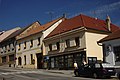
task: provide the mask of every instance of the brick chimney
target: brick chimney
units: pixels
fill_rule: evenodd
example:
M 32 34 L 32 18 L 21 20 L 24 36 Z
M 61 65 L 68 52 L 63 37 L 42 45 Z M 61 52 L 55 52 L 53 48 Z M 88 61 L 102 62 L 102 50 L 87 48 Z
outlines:
M 109 16 L 107 14 L 106 22 L 106 26 L 109 31 L 111 31 L 111 26 L 110 28 L 111 21 Z

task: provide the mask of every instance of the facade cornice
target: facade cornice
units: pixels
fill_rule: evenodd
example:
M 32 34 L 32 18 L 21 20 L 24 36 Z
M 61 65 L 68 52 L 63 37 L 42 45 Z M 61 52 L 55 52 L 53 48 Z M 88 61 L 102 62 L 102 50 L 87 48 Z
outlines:
M 82 31 L 80 32 L 87 30 L 84 26 L 73 30 L 71 30 L 66 32 L 53 36 L 50 37 L 43 40 L 44 41 L 45 41 L 57 38 L 61 36 L 65 36 L 71 34 L 75 33 L 73 32 L 77 32 Z

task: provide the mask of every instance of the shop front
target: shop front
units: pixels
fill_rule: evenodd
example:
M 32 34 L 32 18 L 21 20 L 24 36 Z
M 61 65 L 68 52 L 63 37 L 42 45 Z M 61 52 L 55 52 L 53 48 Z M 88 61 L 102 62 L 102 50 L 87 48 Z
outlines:
M 48 64 L 47 65 L 49 69 L 54 69 L 65 70 L 74 69 L 74 66 L 73 65 L 75 61 L 77 62 L 78 66 L 78 67 L 82 65 L 82 61 L 85 60 L 86 62 L 86 52 L 84 51 L 80 52 L 73 53 L 65 54 L 53 56 L 49 56 L 49 60 L 45 60 L 44 60 L 46 64 L 46 61 L 47 61 Z

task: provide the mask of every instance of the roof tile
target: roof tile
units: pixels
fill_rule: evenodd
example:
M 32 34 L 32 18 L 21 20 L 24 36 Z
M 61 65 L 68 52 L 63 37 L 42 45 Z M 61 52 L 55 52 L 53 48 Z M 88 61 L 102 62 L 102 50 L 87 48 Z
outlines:
M 94 18 L 81 14 L 79 15 L 69 19 L 64 20 L 62 23 L 60 23 L 58 27 L 52 32 L 50 32 L 52 33 L 48 35 L 47 38 L 58 34 L 63 33 L 67 31 L 68 31 L 79 28 L 85 26 L 83 27 L 96 30 L 103 31 L 108 31 L 107 27 L 106 26 L 106 22 L 103 20 L 98 19 Z M 112 24 L 111 25 L 111 32 L 113 32 L 117 30 L 118 28 L 118 27 Z

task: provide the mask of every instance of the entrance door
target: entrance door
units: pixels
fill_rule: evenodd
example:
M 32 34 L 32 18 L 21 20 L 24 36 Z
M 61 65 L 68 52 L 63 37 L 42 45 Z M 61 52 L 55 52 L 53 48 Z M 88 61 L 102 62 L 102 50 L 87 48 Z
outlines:
M 18 65 L 22 65 L 22 60 L 20 56 L 18 59 Z
M 42 69 L 43 67 L 43 57 L 42 53 L 38 53 L 37 55 L 36 53 L 37 59 L 37 67 L 38 69 Z

